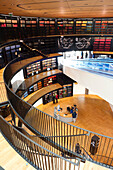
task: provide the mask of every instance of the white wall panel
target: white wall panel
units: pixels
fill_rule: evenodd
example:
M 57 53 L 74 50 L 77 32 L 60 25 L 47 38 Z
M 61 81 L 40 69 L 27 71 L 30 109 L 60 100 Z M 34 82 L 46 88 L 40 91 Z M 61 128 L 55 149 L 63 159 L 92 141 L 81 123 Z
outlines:
M 81 91 L 86 88 L 90 89 L 89 90 L 90 95 L 93 91 L 93 95 L 94 94 L 98 95 L 110 103 L 113 104 L 113 79 L 112 79 L 109 77 L 108 77 L 101 75 L 91 73 L 87 71 L 85 71 L 78 69 L 72 68 L 64 65 L 63 70 L 64 74 L 65 74 L 74 80 L 78 82 L 79 88 L 81 85 L 82 89 Z

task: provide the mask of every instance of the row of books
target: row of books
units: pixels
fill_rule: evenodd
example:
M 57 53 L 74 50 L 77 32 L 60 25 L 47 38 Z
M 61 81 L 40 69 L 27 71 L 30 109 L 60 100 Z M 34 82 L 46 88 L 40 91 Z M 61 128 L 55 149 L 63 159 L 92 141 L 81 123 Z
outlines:
M 26 67 L 24 73 L 25 71 L 25 78 L 27 78 L 36 74 L 37 74 L 42 71 L 46 70 L 50 70 L 56 68 L 56 58 L 50 58 L 52 59 L 42 60 L 44 61 L 39 61 L 29 65 L 29 66 Z
M 113 33 L 113 19 L 109 19 L 91 20 L 80 20 L 58 19 L 41 19 L 37 20 L 37 18 L 29 18 L 31 19 L 24 18 L 20 19 L 20 22 L 18 22 L 17 18 L 13 19 L 5 18 L 1 17 L 3 18 L 0 18 L 0 27 L 34 27 L 39 27 L 38 29 L 46 28 L 47 26 L 52 33 L 52 29 L 55 33 L 55 26 L 57 30 L 57 31 L 62 30 L 60 29 L 67 30 L 67 34 L 69 32 L 73 32 L 74 28 L 76 29 L 75 33 L 87 32 L 90 33 L 94 32 L 95 33 Z M 50 31 L 47 32 L 50 33 Z M 68 31 L 69 30 L 71 31 Z M 66 34 L 66 31 L 65 32 Z

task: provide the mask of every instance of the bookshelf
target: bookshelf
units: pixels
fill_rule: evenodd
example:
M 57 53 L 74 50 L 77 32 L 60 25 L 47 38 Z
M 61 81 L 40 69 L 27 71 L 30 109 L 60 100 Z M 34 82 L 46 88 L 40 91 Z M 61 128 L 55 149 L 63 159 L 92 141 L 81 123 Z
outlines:
M 107 30 L 107 34 L 113 34 L 113 19 L 112 19 L 108 21 Z
M 42 88 L 42 81 L 39 81 L 33 85 L 29 87 L 28 92 L 28 94 L 30 94 Z
M 73 88 L 72 84 L 68 84 L 70 85 L 65 85 L 61 88 L 63 89 L 59 89 L 51 92 L 47 94 L 43 97 L 43 104 L 46 104 L 52 101 L 54 94 L 56 97 L 56 94 L 58 94 L 58 98 L 60 99 L 66 97 L 72 96 L 73 95 L 73 91 L 72 88 Z
M 56 62 L 56 58 L 50 58 L 52 59 L 43 60 L 42 63 L 42 70 L 51 70 L 56 68 L 57 66 Z
M 36 84 L 38 85 L 38 89 L 41 89 L 42 87 L 42 81 L 40 81 Z
M 41 35 L 55 35 L 55 19 L 39 18 L 39 29 L 40 27 L 39 31 Z
M 24 69 L 26 69 L 25 73 L 26 71 L 25 78 L 27 78 L 34 75 L 39 73 L 41 70 L 41 68 L 40 61 L 38 62 L 34 62 L 36 63 L 31 64 Z
M 20 27 L 25 27 L 25 19 L 20 19 Z
M 91 20 L 76 20 L 76 27 L 75 25 L 76 29 L 76 34 L 82 34 L 80 33 L 85 34 L 87 34 L 85 33 L 90 34 L 93 32 L 93 21 Z
M 7 62 L 8 62 L 17 57 L 19 55 L 17 54 L 21 54 L 20 53 L 19 49 L 22 47 L 18 44 L 19 45 L 14 45 L 8 46 L 4 48 L 5 50 L 5 54 Z
M 57 43 L 56 38 L 55 38 L 47 37 L 49 38 L 44 38 L 40 39 L 40 47 L 42 51 L 43 52 L 47 54 L 48 53 L 52 53 L 56 51 L 57 49 Z
M 4 17 L 4 19 L 0 18 L 0 27 L 6 27 L 7 25 L 6 26 L 6 21 Z
M 63 85 L 63 88 L 58 90 L 59 98 L 68 97 L 73 95 L 73 91 L 72 88 L 73 88 L 72 84 L 68 84 L 70 85 Z
M 15 27 L 13 28 L 18 27 L 18 25 L 17 18 L 9 19 L 11 18 L 0 18 L 0 27 Z
M 95 20 L 95 33 L 97 34 L 102 33 L 103 34 L 107 33 L 107 25 L 108 21 L 107 20 L 101 21 L 103 20 Z
M 72 19 L 57 19 L 57 34 L 61 34 L 59 35 L 66 34 L 73 34 L 74 32 L 74 20 Z
M 68 92 L 66 86 L 63 86 L 63 90 L 62 97 L 67 97 L 68 96 Z
M 24 78 L 28 78 L 35 75 L 41 73 L 39 72 L 48 71 L 54 69 L 58 68 L 57 67 L 57 57 L 53 58 L 51 58 L 40 61 L 35 62 L 31 64 L 24 68 Z
M 54 91 L 47 94 L 43 97 L 43 104 L 48 104 L 46 103 L 52 102 L 53 96 L 57 94 L 58 94 L 57 90 Z
M 110 51 L 111 49 L 111 45 L 112 37 L 95 37 L 94 40 L 93 47 L 93 51 Z
M 52 84 L 56 83 L 56 74 L 55 76 L 51 76 L 44 79 L 44 87 Z
M 6 16 L 0 15 L 0 30 L 2 33 L 1 38 L 2 36 L 2 40 L 13 39 L 17 39 L 30 37 L 35 36 L 57 35 L 74 34 L 113 34 L 113 18 L 83 18 L 85 19 L 77 18 L 72 19 L 70 18 L 49 18 L 31 17 L 27 17 L 13 16 L 11 17 L 7 15 Z
M 94 29 L 95 33 L 96 34 L 113 34 L 113 19 L 96 19 L 94 24 L 95 26 L 95 31 Z
M 61 98 L 63 98 L 63 89 L 59 89 L 58 92 L 59 96 L 59 100 Z

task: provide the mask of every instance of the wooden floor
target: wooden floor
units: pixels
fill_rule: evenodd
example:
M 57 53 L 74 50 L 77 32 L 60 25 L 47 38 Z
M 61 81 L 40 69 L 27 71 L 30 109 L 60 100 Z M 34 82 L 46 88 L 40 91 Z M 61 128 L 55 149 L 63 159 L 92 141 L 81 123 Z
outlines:
M 0 70 L 0 103 L 7 101 L 7 99 L 6 90 L 3 78 L 3 74 L 4 68 Z
M 0 132 L 0 165 L 3 169 L 8 170 L 33 170 L 36 168 L 34 168 L 23 159 L 9 144 L 4 138 Z
M 77 126 L 94 132 L 102 134 L 108 136 L 113 137 L 113 112 L 111 109 L 110 104 L 98 96 L 94 95 L 74 95 L 73 97 L 69 97 L 61 99 L 59 99 L 57 104 L 54 104 L 51 102 L 45 105 L 42 104 L 37 107 L 39 109 L 46 113 L 50 114 L 50 115 L 54 116 L 54 107 L 58 105 L 59 104 L 61 108 L 63 108 L 64 113 L 65 112 L 68 105 L 73 106 L 71 105 L 76 104 L 78 108 L 78 117 L 75 123 L 70 123 Z
M 0 69 L 0 82 L 4 82 L 3 78 L 3 74 L 4 68 L 2 69 Z

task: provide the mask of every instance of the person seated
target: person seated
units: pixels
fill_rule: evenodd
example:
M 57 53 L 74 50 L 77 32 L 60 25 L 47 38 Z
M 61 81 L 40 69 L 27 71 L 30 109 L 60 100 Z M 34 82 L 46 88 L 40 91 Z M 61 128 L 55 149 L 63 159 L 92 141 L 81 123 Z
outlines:
M 64 109 L 60 108 L 61 111 Z
M 65 156 L 65 152 L 61 152 L 61 156 L 64 157 Z
M 53 95 L 52 100 L 53 100 L 53 104 L 55 104 L 55 95 Z

